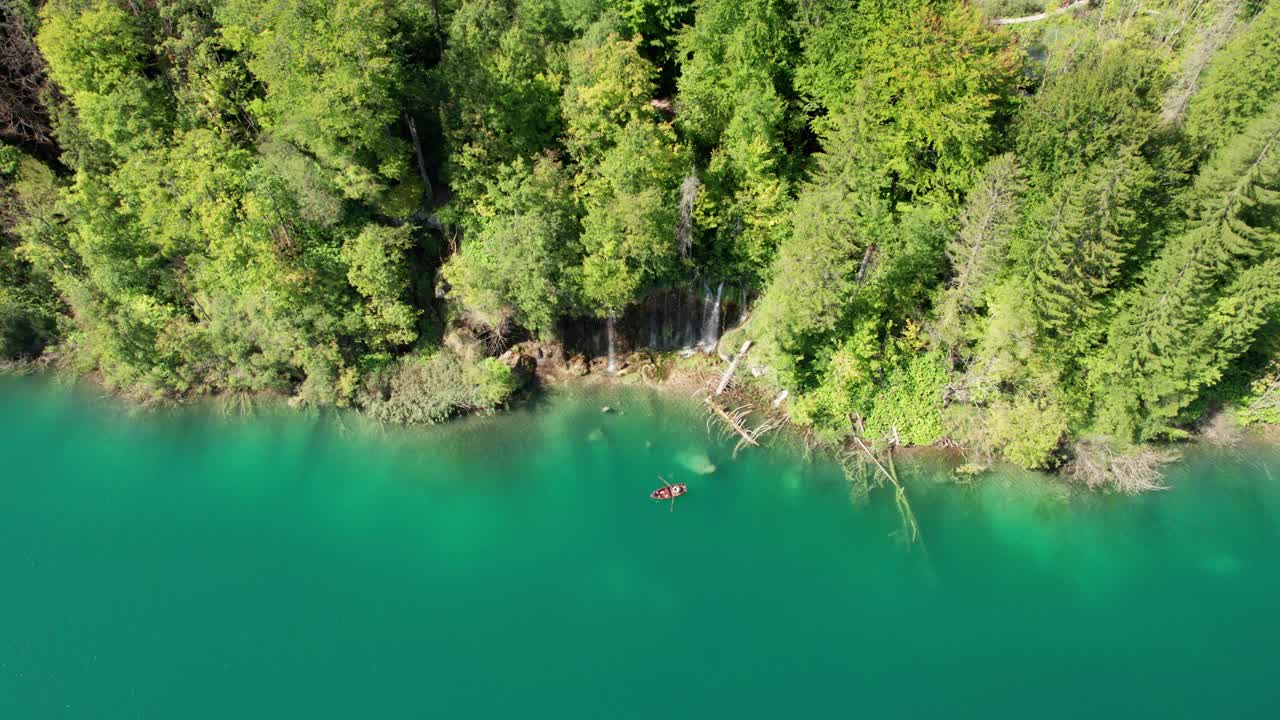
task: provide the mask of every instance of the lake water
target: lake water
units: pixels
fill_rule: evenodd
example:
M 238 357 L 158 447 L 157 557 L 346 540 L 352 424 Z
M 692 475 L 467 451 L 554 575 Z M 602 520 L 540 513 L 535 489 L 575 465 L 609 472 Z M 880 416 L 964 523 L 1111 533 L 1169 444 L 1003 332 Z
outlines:
M 349 416 L 262 413 L 251 419 L 221 417 L 206 408 L 140 413 L 41 378 L 0 378 L 0 718 L 658 718 L 982 717 L 987 718 L 1276 717 L 1280 682 L 1280 454 L 1202 451 L 1173 470 L 1170 491 L 1137 498 L 1074 494 L 1054 482 L 1009 472 L 957 487 L 940 467 L 902 464 L 925 543 L 908 550 L 895 536 L 899 518 L 886 492 L 858 505 L 837 468 L 784 449 L 747 450 L 733 459 L 730 445 L 708 437 L 694 406 L 638 391 L 557 396 L 512 413 L 417 431 L 379 431 Z M 646 497 L 660 474 L 691 487 L 672 512 Z

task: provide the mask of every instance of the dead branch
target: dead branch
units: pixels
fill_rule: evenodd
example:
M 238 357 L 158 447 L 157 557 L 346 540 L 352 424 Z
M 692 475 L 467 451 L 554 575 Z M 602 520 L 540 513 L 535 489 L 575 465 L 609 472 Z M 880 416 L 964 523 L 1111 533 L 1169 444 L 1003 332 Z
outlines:
M 747 422 L 753 408 L 748 403 L 732 409 L 725 408 L 714 401 L 710 395 L 703 399 L 708 409 L 707 427 L 709 432 L 712 423 L 717 419 L 722 422 L 722 431 L 731 436 L 736 435 L 739 439 L 733 451 L 734 455 L 745 446 L 758 447 L 760 438 L 767 433 L 780 427 L 782 423 L 781 418 L 770 418 L 754 428 L 750 427 Z
M 892 448 L 886 449 L 887 468 L 859 436 L 854 435 L 854 440 L 868 458 L 880 471 L 883 477 L 894 487 L 895 497 L 895 503 L 903 523 L 904 534 L 910 543 L 916 543 L 919 539 L 919 530 L 918 523 L 906 495 L 905 489 L 898 478 L 892 456 Z
M 718 396 L 722 394 L 728 386 L 733 377 L 737 367 L 740 361 L 745 355 L 752 345 L 752 340 L 746 340 L 739 351 L 730 362 L 728 367 L 723 374 L 714 394 Z

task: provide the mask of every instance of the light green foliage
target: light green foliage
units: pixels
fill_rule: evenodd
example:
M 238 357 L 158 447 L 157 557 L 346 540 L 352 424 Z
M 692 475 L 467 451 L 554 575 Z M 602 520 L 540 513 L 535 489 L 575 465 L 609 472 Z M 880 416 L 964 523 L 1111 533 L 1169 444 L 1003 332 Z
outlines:
M 609 5 L 615 8 L 628 33 L 642 38 L 644 45 L 664 60 L 668 58 L 675 43 L 675 36 L 682 24 L 690 19 L 691 11 L 695 4 L 694 0 L 610 0 Z
M 803 45 L 803 62 L 795 69 L 796 85 L 812 106 L 833 113 L 848 105 L 850 98 L 854 97 L 860 76 L 852 70 L 863 66 L 867 46 L 876 39 L 880 31 L 896 17 L 933 4 L 924 0 L 863 0 L 856 3 L 829 0 L 809 3 L 797 3 L 796 11 L 798 31 Z M 936 3 L 941 10 L 954 3 Z
M 569 55 L 569 81 L 562 104 L 567 126 L 565 144 L 582 166 L 577 182 L 585 211 L 581 241 L 585 252 L 581 268 L 581 303 L 603 316 L 615 315 L 637 299 L 644 287 L 672 271 L 675 262 L 676 190 L 687 162 L 671 126 L 660 121 L 648 101 L 653 95 L 655 70 L 639 53 L 635 42 L 618 38 L 607 15 L 574 44 Z
M 989 440 L 995 448 L 999 449 L 1005 459 L 1028 469 L 1046 468 L 1056 464 L 1054 453 L 1068 429 L 1067 416 L 1061 408 L 1051 400 L 1042 398 L 1038 399 L 1019 394 L 1011 400 L 1000 400 L 991 407 L 988 428 Z
M 588 164 L 597 160 L 616 139 L 618 132 L 633 120 L 650 120 L 656 115 L 649 101 L 654 95 L 654 77 L 657 69 L 641 56 L 635 40 L 624 40 L 614 32 L 608 32 L 607 20 L 602 20 L 584 37 L 571 46 L 568 52 L 568 81 L 561 103 L 565 123 L 564 144 L 581 163 Z
M 452 294 L 466 310 L 491 327 L 502 327 L 509 319 L 540 334 L 551 332 L 558 317 L 571 308 L 578 295 L 574 269 L 581 261 L 578 210 L 571 194 L 571 177 L 560 163 L 541 156 L 532 163 L 521 160 L 499 169 L 499 176 L 477 202 L 476 228 L 469 234 L 459 253 L 450 258 L 443 271 L 453 288 Z
M 714 240 L 709 248 L 694 248 L 701 261 L 720 266 L 714 274 L 750 277 L 768 267 L 790 228 L 785 220 L 791 205 L 791 184 L 786 177 L 789 163 L 784 144 L 797 122 L 789 115 L 784 93 L 789 90 L 789 72 L 796 50 L 786 5 L 770 0 L 717 0 L 699 5 L 695 24 L 681 36 L 681 68 L 677 122 L 697 150 L 710 152 L 697 205 L 697 222 Z
M 1075 336 L 1074 343 L 1087 341 L 1083 328 L 1101 315 L 1104 298 L 1120 279 L 1120 268 L 1143 233 L 1142 220 L 1135 211 L 1144 191 L 1154 182 L 1149 167 L 1141 157 L 1126 153 L 1094 165 L 1089 171 L 1067 178 L 1054 193 L 1033 209 L 1014 250 L 1014 262 L 1028 271 L 1027 282 L 1037 323 L 1044 334 L 1061 339 Z
M 1042 89 L 1019 111 L 1014 130 L 1019 157 L 1028 171 L 1032 185 L 1049 193 L 1066 177 L 1109 157 L 1128 152 L 1146 141 L 1156 126 L 1162 89 L 1167 72 L 1149 43 L 1141 38 L 1129 37 L 1118 39 L 1098 39 L 1061 51 L 1067 57 L 1051 67 Z
M 766 135 L 776 135 L 781 129 L 784 102 L 781 94 L 787 90 L 788 78 L 796 50 L 787 5 L 775 0 L 708 0 L 699 4 L 695 22 L 680 36 L 680 48 L 683 58 L 678 86 L 680 103 L 678 121 L 686 136 L 702 148 L 714 148 L 733 122 L 736 115 L 743 112 L 742 103 L 770 106 L 764 114 L 773 122 L 760 130 Z
M 518 384 L 512 369 L 498 358 L 486 357 L 474 364 L 466 367 L 466 376 L 469 383 L 474 387 L 473 394 L 477 405 L 483 409 L 488 409 L 504 403 L 517 388 Z
M 502 403 L 515 385 L 511 370 L 474 347 L 465 357 L 434 346 L 454 322 L 550 337 L 566 318 L 623 315 L 654 291 L 739 282 L 760 296 L 740 334 L 759 341 L 751 359 L 791 393 L 790 416 L 833 444 L 853 433 L 925 445 L 945 436 L 1028 467 L 1056 467 L 1075 434 L 1111 435 L 1079 446 L 1115 449 L 1131 442 L 1181 437 L 1203 411 L 1228 406 L 1246 423 L 1275 419 L 1275 340 L 1280 324 L 1280 67 L 1277 4 L 1116 0 L 1013 28 L 992 26 L 970 2 L 909 0 L 453 0 L 436 4 L 403 0 L 189 0 L 161 3 L 49 0 L 31 20 L 54 87 L 45 97 L 61 156 L 0 146 L 0 354 L 32 357 L 56 341 L 59 357 L 143 398 L 231 392 L 279 391 L 301 405 L 356 405 L 389 422 L 425 422 Z M 982 6 L 1017 13 L 1028 5 L 1014 0 Z
M 813 180 L 802 188 L 792 214 L 790 238 L 781 246 L 773 271 L 773 277 L 758 310 L 757 331 L 788 356 L 780 361 L 802 362 L 813 357 L 814 345 L 837 328 L 866 274 L 862 260 L 876 240 L 890 232 L 892 220 L 889 205 L 882 192 L 889 182 L 880 170 L 882 158 L 872 144 L 862 141 L 860 117 L 850 116 L 842 120 L 842 130 L 829 136 L 824 153 L 817 157 L 818 168 Z
M 1146 274 L 1142 289 L 1111 325 L 1106 354 L 1098 358 L 1096 387 L 1102 428 L 1118 437 L 1146 439 L 1174 434 L 1179 414 L 1249 346 L 1255 332 L 1280 302 L 1280 226 L 1276 224 L 1277 180 L 1280 176 L 1280 105 L 1275 105 L 1214 157 L 1203 170 L 1195 188 L 1196 202 L 1191 229 L 1168 244 Z
M 1242 424 L 1247 425 L 1262 423 L 1280 424 L 1280 358 L 1269 364 L 1266 371 L 1252 383 L 1247 394 L 1239 403 L 1236 415 Z
M 586 214 L 583 220 L 582 242 L 586 254 L 582 266 L 582 292 L 584 304 L 604 315 L 616 314 L 638 298 L 643 288 L 672 270 L 677 257 L 674 232 L 676 221 L 675 205 L 676 187 L 684 162 L 673 131 L 669 126 L 634 120 L 621 130 L 615 146 L 609 150 L 582 189 Z
M 109 146 L 118 156 L 161 145 L 172 120 L 160 83 L 148 76 L 147 70 L 153 59 L 144 39 L 146 11 L 133 15 L 111 0 L 74 1 L 58 0 L 43 6 L 37 42 L 49 65 L 49 74 L 61 87 L 75 108 L 83 128 L 90 137 Z
M 653 122 L 657 114 L 648 101 L 655 96 L 654 80 L 657 70 L 642 57 L 636 41 L 621 38 L 610 27 L 610 22 L 607 17 L 591 28 L 587 35 L 574 43 L 568 53 L 568 82 L 560 104 L 566 124 L 565 145 L 577 160 L 587 167 L 600 161 L 603 155 L 615 142 L 619 133 L 633 122 Z
M 905 351 L 906 358 L 884 376 L 879 390 L 871 403 L 871 409 L 865 422 L 865 433 L 872 438 L 893 437 L 904 445 L 928 445 L 940 440 L 944 433 L 942 418 L 942 397 L 948 378 L 942 354 L 936 350 L 927 352 L 909 346 Z
M 350 283 L 367 301 L 363 318 L 371 333 L 371 345 L 410 345 L 416 338 L 416 323 L 419 312 L 402 299 L 409 284 L 405 255 L 414 245 L 411 226 L 391 227 L 369 225 L 343 244 L 341 256 L 349 268 L 347 277 Z
M 1248 26 L 1215 55 L 1205 73 L 1200 90 L 1192 97 L 1186 121 L 1186 130 L 1193 140 L 1208 151 L 1221 147 L 1242 131 L 1248 122 L 1263 111 L 1280 92 L 1280 5 L 1273 2 L 1267 4 L 1258 15 L 1250 20 Z
M 836 10 L 806 42 L 807 65 L 798 72 L 798 82 L 828 114 L 815 124 L 822 133 L 840 110 L 858 104 L 876 129 L 876 139 L 902 193 L 922 194 L 937 191 L 952 195 L 965 191 L 976 179 L 989 154 L 995 149 L 999 130 L 1012 111 L 1014 94 L 1020 78 L 1021 57 L 1008 36 L 992 31 L 987 22 L 966 3 L 858 3 L 855 10 Z
M 516 386 L 510 368 L 495 358 L 488 358 L 474 364 L 449 350 L 441 350 L 429 355 L 417 354 L 406 356 L 392 366 L 368 379 L 363 397 L 363 406 L 370 416 L 382 422 L 396 424 L 436 424 L 461 411 L 490 409 L 504 402 Z
M 1025 184 L 1015 156 L 1007 153 L 992 159 L 985 168 L 982 177 L 969 194 L 966 207 L 960 218 L 960 230 L 947 242 L 946 253 L 951 266 L 951 278 L 938 304 L 937 332 L 954 348 L 964 345 L 962 324 L 964 319 L 985 302 L 985 292 L 995 279 L 1006 258 L 1018 220 L 1018 213 Z
M 37 356 L 54 337 L 60 304 L 54 294 L 49 276 L 31 263 L 22 251 L 19 238 L 25 231 L 34 234 L 35 226 L 43 223 L 42 215 L 48 212 L 57 189 L 53 177 L 48 168 L 15 147 L 0 143 L 0 360 Z
M 266 88 L 264 96 L 249 103 L 252 112 L 265 131 L 310 152 L 330 174 L 330 182 L 348 198 L 370 198 L 384 190 L 386 184 L 410 173 L 408 144 L 387 131 L 399 118 L 398 98 L 405 80 L 400 60 L 400 37 L 391 5 L 383 0 L 273 0 L 263 3 L 256 0 L 231 0 L 218 9 L 222 35 L 229 49 L 247 53 L 249 70 Z
M 526 159 L 554 145 L 561 131 L 560 96 L 564 79 L 563 44 L 569 37 L 557 6 L 544 0 L 467 0 L 453 13 L 448 30 L 450 40 L 437 71 L 444 100 L 442 111 L 448 155 L 447 177 L 456 194 L 467 202 L 477 202 L 495 171 L 519 158 Z
M 954 195 L 967 190 L 996 146 L 997 131 L 1010 114 L 1022 58 L 1007 36 L 992 32 L 985 20 L 967 4 L 957 4 L 946 10 L 924 9 L 896 15 L 866 48 L 863 73 L 868 82 L 859 86 L 883 144 L 888 167 L 904 191 L 917 195 L 937 191 Z

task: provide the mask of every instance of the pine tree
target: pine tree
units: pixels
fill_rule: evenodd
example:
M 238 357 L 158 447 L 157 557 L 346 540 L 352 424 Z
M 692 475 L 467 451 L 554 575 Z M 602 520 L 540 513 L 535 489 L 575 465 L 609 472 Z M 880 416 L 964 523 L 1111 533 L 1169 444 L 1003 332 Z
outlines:
M 1106 350 L 1096 361 L 1092 379 L 1101 428 L 1121 438 L 1147 439 L 1171 435 L 1182 411 L 1250 345 L 1253 333 L 1280 300 L 1276 287 L 1274 257 L 1280 249 L 1280 228 L 1275 221 L 1280 207 L 1280 104 L 1276 104 L 1215 156 L 1199 177 L 1195 190 L 1197 201 L 1192 228 L 1166 246 L 1145 276 L 1143 285 L 1110 325 Z
M 954 347 L 961 344 L 963 319 L 983 302 L 983 293 L 996 276 L 1003 264 L 1017 224 L 1019 207 L 1025 187 L 1021 170 L 1014 155 L 1006 154 L 992 159 L 985 168 L 982 177 L 968 196 L 966 207 L 960 219 L 960 229 L 947 245 L 946 253 L 952 269 L 952 274 L 939 303 L 937 327 L 940 336 Z
M 1051 196 L 1034 212 L 1026 230 L 1028 282 L 1037 323 L 1046 336 L 1060 340 L 1070 337 L 1100 315 L 1103 298 L 1119 281 L 1119 272 L 1140 230 L 1134 207 L 1147 181 L 1145 175 L 1149 169 L 1142 157 L 1127 152 L 1063 181 L 1060 190 Z
M 1241 132 L 1249 121 L 1260 114 L 1280 92 L 1280 3 L 1271 2 L 1216 54 L 1204 75 L 1199 91 L 1191 98 L 1185 125 L 1188 135 L 1207 152 L 1223 147 Z

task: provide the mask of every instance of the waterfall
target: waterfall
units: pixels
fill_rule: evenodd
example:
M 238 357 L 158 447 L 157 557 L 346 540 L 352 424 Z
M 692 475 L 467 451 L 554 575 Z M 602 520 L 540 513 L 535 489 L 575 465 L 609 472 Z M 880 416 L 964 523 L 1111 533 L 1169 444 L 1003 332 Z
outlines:
M 696 292 L 680 293 L 680 313 L 679 317 L 683 322 L 683 334 L 681 338 L 682 349 L 691 351 L 695 349 L 699 341 L 702 315 L 698 310 L 701 306 L 697 308 L 691 306 L 696 304 Z
M 611 313 L 606 320 L 607 352 L 607 371 L 611 374 L 617 372 L 616 338 L 615 315 Z
M 713 299 L 710 293 L 710 288 L 706 285 L 706 296 L 708 304 L 705 310 L 705 318 L 702 330 L 702 336 L 699 344 L 703 351 L 709 353 L 714 352 L 719 340 L 722 293 L 725 281 L 721 280 L 717 287 Z
M 746 321 L 748 314 L 748 291 L 747 286 L 744 282 L 741 286 L 741 301 L 740 301 L 738 318 L 735 324 L 740 325 Z
M 683 179 L 680 189 L 680 195 L 678 207 L 679 215 L 676 230 L 676 237 L 679 254 L 683 258 L 688 258 L 691 251 L 693 227 L 693 212 L 698 192 L 701 184 L 695 174 L 691 173 Z
M 650 348 L 657 348 L 660 338 L 661 314 L 656 307 L 648 307 L 649 321 L 649 340 L 648 344 Z

